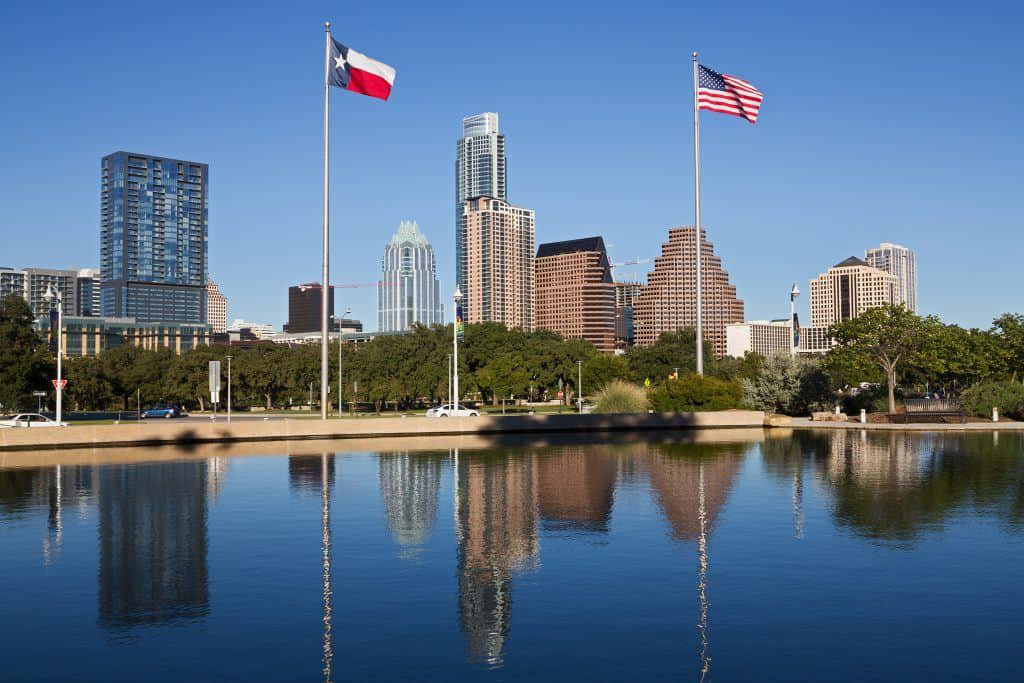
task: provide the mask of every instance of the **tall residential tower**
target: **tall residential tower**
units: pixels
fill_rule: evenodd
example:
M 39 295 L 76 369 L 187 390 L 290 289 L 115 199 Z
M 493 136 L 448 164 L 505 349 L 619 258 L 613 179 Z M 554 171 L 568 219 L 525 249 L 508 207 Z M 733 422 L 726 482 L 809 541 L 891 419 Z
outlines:
M 896 277 L 870 265 L 863 260 L 850 256 L 810 282 L 810 298 L 812 326 L 825 328 L 837 323 L 857 317 L 869 309 L 895 303 Z
M 464 313 L 466 323 L 499 322 L 510 328 L 520 328 L 526 331 L 533 331 L 534 255 L 534 211 L 489 197 L 479 197 L 466 202 L 464 206 L 466 231 L 466 279 Z
M 383 332 L 398 332 L 410 329 L 414 322 L 426 326 L 443 323 L 443 309 L 439 282 L 437 276 L 434 250 L 420 231 L 416 222 L 403 221 L 388 243 L 382 261 L 382 277 L 378 285 L 378 329 Z
M 917 277 L 915 253 L 910 249 L 901 245 L 882 242 L 879 247 L 865 250 L 865 262 L 869 265 L 892 275 L 896 277 L 896 286 L 893 303 L 903 305 L 910 311 L 916 313 L 918 309 L 917 298 Z
M 206 323 L 208 208 L 208 165 L 201 163 L 119 151 L 102 158 L 101 225 L 101 308 L 104 317 L 130 317 L 138 321 Z
M 467 266 L 465 204 L 470 199 L 485 196 L 507 201 L 505 137 L 498 130 L 498 114 L 489 112 L 463 118 L 463 137 L 457 142 L 456 165 L 456 279 L 458 287 L 467 295 Z

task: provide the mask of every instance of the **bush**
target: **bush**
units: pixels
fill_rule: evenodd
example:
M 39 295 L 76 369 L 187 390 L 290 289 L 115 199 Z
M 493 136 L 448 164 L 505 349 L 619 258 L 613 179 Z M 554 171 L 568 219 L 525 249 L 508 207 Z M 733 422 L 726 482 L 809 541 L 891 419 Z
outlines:
M 876 384 L 865 389 L 861 389 L 855 394 L 845 394 L 841 400 L 841 405 L 845 413 L 849 415 L 859 415 L 861 408 L 870 413 L 888 413 L 888 391 L 885 384 Z M 903 396 L 898 386 L 896 392 L 897 401 Z
M 607 414 L 620 413 L 641 413 L 647 411 L 647 397 L 644 389 L 634 384 L 621 380 L 612 380 L 600 389 L 596 395 L 595 413 Z
M 1017 420 L 1024 419 L 1024 384 L 1012 381 L 984 382 L 973 385 L 964 391 L 960 396 L 961 406 L 966 413 L 981 417 L 990 417 L 994 406 L 998 408 L 1000 415 Z
M 753 409 L 789 415 L 806 415 L 817 410 L 827 409 L 831 404 L 831 395 L 829 382 L 818 361 L 785 353 L 776 353 L 766 359 L 755 379 L 744 379 L 742 383 L 744 404 Z
M 687 374 L 676 380 L 669 380 L 651 391 L 649 395 L 650 404 L 655 412 L 678 412 L 726 410 L 740 407 L 742 400 L 742 389 L 738 383 L 710 377 L 702 377 L 695 374 Z

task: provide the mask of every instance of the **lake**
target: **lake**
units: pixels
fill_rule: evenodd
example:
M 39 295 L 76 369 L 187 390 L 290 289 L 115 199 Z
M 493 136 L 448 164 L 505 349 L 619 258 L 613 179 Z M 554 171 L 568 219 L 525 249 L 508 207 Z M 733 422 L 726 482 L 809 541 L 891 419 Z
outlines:
M 12 681 L 452 680 L 489 681 L 563 680 L 860 681 L 1019 680 L 1024 658 L 1024 440 L 1019 433 L 711 430 L 693 433 L 514 439 L 488 438 L 306 442 L 7 455 L 0 473 L 1 679 Z

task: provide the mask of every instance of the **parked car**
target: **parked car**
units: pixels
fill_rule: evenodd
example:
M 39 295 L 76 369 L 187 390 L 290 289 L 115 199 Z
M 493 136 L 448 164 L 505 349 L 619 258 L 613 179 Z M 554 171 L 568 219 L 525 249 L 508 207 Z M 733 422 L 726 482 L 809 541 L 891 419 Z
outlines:
M 179 417 L 185 417 L 188 415 L 176 406 L 170 405 L 157 405 L 145 409 L 141 414 L 141 418 L 149 418 L 149 417 L 169 419 Z
M 429 409 L 426 413 L 426 417 L 475 417 L 479 416 L 479 412 L 462 405 L 443 404 Z
M 43 415 L 36 413 L 24 413 L 7 416 L 0 418 L 0 427 L 15 428 L 64 427 L 69 425 L 65 422 L 58 422 Z

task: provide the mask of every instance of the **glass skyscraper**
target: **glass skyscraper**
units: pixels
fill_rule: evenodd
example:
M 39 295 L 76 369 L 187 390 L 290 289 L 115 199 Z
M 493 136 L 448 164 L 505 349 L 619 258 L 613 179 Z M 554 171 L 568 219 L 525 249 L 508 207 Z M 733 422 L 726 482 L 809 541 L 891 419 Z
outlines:
M 208 217 L 208 166 L 201 163 L 118 151 L 102 158 L 101 229 L 101 309 L 104 317 L 129 317 L 141 322 L 173 322 L 206 323 L 206 305 Z
M 382 262 L 382 277 L 378 286 L 378 329 L 383 332 L 397 332 L 408 330 L 415 322 L 426 326 L 443 323 L 443 307 L 441 303 L 440 285 L 436 273 L 435 252 L 419 229 L 416 222 L 403 221 L 388 243 Z
M 506 159 L 505 136 L 498 131 L 498 114 L 489 112 L 463 118 L 463 136 L 457 143 L 456 168 L 456 275 L 457 284 L 464 294 L 468 294 L 467 285 L 467 268 L 465 202 L 470 199 L 483 196 L 507 201 Z

